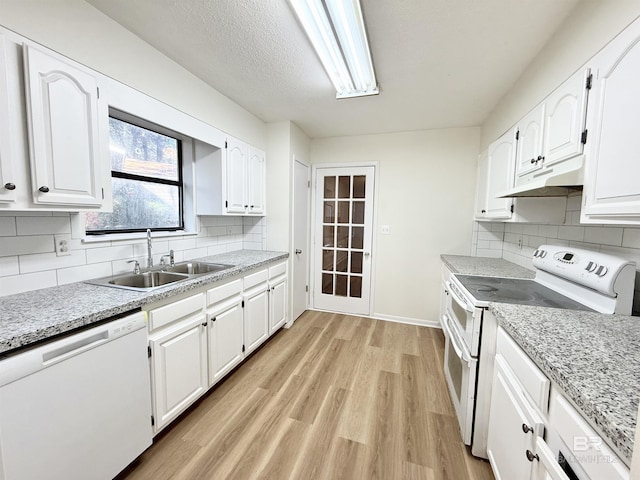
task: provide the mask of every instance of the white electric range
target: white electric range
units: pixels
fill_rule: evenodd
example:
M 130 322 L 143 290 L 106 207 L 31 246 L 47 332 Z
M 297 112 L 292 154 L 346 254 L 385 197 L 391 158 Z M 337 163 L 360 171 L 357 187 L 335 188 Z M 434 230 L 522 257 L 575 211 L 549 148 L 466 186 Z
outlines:
M 631 314 L 636 269 L 634 263 L 614 256 L 587 250 L 564 246 L 542 245 L 533 254 L 533 262 L 536 272 L 534 280 L 463 275 L 452 275 L 445 283 L 445 312 L 441 321 L 446 342 L 445 351 L 444 370 L 451 398 L 457 414 L 464 443 L 471 446 L 472 454 L 487 459 L 486 446 L 497 328 L 496 322 L 487 320 L 490 316 L 485 314 L 490 302 L 496 302 L 623 314 Z

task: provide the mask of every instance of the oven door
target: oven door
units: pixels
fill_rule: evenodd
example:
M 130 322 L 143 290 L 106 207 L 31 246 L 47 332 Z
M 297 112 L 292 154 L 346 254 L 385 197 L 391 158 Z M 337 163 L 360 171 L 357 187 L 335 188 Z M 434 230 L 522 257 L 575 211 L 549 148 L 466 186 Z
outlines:
M 447 311 L 451 320 L 455 323 L 462 338 L 468 347 L 472 356 L 478 356 L 479 350 L 480 327 L 481 327 L 483 309 L 474 307 L 472 300 L 465 295 L 463 287 L 458 283 L 453 278 L 444 284 L 449 293 L 447 297 Z
M 459 423 L 463 441 L 467 445 L 471 445 L 473 421 L 473 415 L 475 404 L 475 392 L 477 369 L 477 359 L 472 356 L 468 348 L 460 337 L 454 324 L 446 312 L 442 318 L 442 325 L 445 338 L 444 371 L 451 399 L 454 406 Z

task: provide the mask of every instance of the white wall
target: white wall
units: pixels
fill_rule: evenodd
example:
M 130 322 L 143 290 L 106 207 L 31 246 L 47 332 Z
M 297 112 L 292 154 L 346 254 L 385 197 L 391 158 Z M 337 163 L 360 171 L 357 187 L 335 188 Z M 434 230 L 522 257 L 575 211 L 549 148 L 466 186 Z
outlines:
M 290 121 L 283 121 L 267 125 L 267 147 L 269 154 L 267 161 L 267 214 L 269 221 L 267 232 L 267 250 L 289 251 L 292 227 L 291 223 L 292 181 L 292 168 L 294 156 L 304 161 L 308 161 L 310 140 L 308 136 L 294 123 Z
M 379 162 L 379 190 L 376 195 L 378 225 L 390 225 L 391 235 L 382 235 L 375 230 L 372 257 L 375 267 L 375 276 L 372 280 L 374 300 L 374 315 L 386 318 L 403 319 L 423 323 L 437 321 L 441 270 L 440 253 L 470 254 L 473 208 L 477 158 L 480 134 L 479 128 L 464 128 L 320 139 L 311 140 L 311 157 L 312 164 L 328 163 Z
M 534 60 L 525 70 L 519 79 L 499 103 L 483 124 L 482 131 L 481 149 L 485 148 L 521 118 L 602 48 L 640 14 L 640 3 L 636 0 L 582 0 L 568 16 L 567 20 L 545 46 Z
M 262 121 L 217 91 L 83 0 L 3 0 L 1 4 L 0 25 L 35 41 L 72 59 L 149 95 L 201 120 L 262 149 L 266 148 L 266 128 Z

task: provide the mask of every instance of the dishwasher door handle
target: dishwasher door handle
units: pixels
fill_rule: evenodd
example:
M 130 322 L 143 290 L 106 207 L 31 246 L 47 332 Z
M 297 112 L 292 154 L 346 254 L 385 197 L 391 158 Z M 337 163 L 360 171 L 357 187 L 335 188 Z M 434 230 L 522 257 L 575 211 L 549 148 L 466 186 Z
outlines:
M 109 332 L 107 328 L 90 336 L 70 343 L 69 344 L 57 346 L 49 351 L 43 352 L 42 356 L 43 366 L 47 366 L 64 360 L 84 352 L 109 340 Z

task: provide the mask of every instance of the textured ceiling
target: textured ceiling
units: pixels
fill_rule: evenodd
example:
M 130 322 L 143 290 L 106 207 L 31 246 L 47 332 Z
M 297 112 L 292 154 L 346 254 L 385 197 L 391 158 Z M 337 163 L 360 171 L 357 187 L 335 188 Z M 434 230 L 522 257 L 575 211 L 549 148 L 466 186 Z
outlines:
M 381 91 L 379 96 L 335 100 L 335 91 L 286 0 L 86 0 L 206 82 L 266 122 L 294 120 L 311 138 L 480 125 L 579 0 L 361 0 L 376 72 Z

